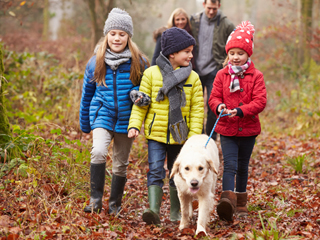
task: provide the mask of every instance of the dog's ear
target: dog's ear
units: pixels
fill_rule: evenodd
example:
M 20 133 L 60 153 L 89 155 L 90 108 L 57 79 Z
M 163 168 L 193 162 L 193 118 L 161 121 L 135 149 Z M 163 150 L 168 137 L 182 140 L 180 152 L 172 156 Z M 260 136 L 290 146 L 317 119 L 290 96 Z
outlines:
M 180 161 L 177 159 L 179 158 L 177 158 L 173 165 L 173 167 L 171 171 L 170 177 L 171 179 L 174 175 L 179 173 Z
M 218 174 L 218 171 L 215 167 L 214 163 L 211 159 L 207 157 L 206 160 L 210 170 L 214 172 L 216 174 Z

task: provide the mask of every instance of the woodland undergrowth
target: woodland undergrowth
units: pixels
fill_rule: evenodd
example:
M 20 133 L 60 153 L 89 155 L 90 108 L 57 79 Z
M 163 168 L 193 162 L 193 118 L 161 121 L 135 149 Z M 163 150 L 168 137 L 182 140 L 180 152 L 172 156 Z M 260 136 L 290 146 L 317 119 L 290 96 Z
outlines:
M 143 135 L 135 139 L 131 153 L 126 193 L 123 199 L 123 210 L 120 218 L 113 218 L 104 212 L 100 214 L 84 214 L 82 210 L 89 200 L 89 174 L 91 135 L 80 133 L 78 119 L 83 75 L 85 64 L 69 66 L 50 52 L 15 52 L 4 45 L 5 78 L 8 84 L 5 92 L 6 104 L 12 135 L 7 136 L 8 141 L 0 147 L 0 240 L 8 237 L 26 239 L 188 239 L 194 238 L 195 219 L 191 227 L 181 232 L 168 218 L 168 208 L 162 209 L 163 219 L 162 227 L 144 225 L 141 219 L 142 209 L 148 205 L 146 185 L 147 161 L 146 141 Z M 219 221 L 215 212 L 211 214 L 209 236 L 202 239 L 285 239 L 312 238 L 320 234 L 319 203 L 320 195 L 319 170 L 320 99 L 320 64 L 312 60 L 307 75 L 303 68 L 295 68 L 283 59 L 283 65 L 277 65 L 271 57 L 261 61 L 261 56 L 267 53 L 258 51 L 255 62 L 257 67 L 264 73 L 268 96 L 268 105 L 260 116 L 263 131 L 257 142 L 252 159 L 248 188 L 250 195 L 249 211 L 252 215 L 244 220 L 236 219 L 233 224 L 225 224 Z M 107 163 L 107 169 L 104 209 L 108 209 L 107 205 L 112 169 L 112 148 L 110 148 Z M 164 187 L 165 194 L 163 206 L 168 206 L 168 186 Z M 221 168 L 217 192 L 217 198 L 221 192 Z M 75 63 L 86 61 L 75 56 Z M 269 54 L 276 54 L 280 47 Z

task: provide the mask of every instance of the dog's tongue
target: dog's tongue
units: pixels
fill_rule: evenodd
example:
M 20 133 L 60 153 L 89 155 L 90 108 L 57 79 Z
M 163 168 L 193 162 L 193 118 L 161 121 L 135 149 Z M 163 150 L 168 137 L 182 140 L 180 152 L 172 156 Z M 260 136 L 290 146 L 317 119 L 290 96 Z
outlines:
M 199 189 L 200 188 L 190 188 L 190 192 L 193 193 L 197 193 Z

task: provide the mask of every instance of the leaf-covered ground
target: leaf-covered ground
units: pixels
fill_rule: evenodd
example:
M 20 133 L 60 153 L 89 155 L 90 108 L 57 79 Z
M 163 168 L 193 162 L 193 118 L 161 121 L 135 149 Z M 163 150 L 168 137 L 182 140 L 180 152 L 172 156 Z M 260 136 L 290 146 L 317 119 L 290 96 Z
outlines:
M 54 182 L 49 178 L 41 178 L 36 181 L 32 178 L 20 178 L 13 169 L 1 179 L 0 198 L 0 239 L 127 239 L 192 239 L 196 238 L 211 239 L 317 239 L 320 235 L 320 144 L 318 139 L 304 140 L 292 137 L 274 137 L 268 134 L 261 134 L 258 138 L 250 164 L 248 185 L 249 205 L 250 216 L 240 219 L 235 217 L 233 223 L 229 223 L 219 220 L 215 210 L 211 213 L 210 222 L 207 229 L 208 237 L 194 236 L 196 227 L 197 213 L 197 203 L 194 201 L 194 215 L 189 228 L 179 231 L 177 223 L 171 223 L 169 219 L 169 192 L 167 179 L 164 189 L 164 195 L 161 210 L 161 226 L 147 225 L 142 221 L 143 210 L 148 207 L 146 180 L 147 166 L 147 147 L 145 139 L 141 136 L 135 140 L 131 156 L 125 193 L 123 200 L 123 209 L 118 219 L 107 214 L 110 185 L 110 177 L 107 177 L 103 203 L 104 211 L 100 214 L 83 213 L 83 209 L 85 202 L 84 198 L 77 197 L 77 188 L 72 192 L 65 191 L 65 182 Z M 78 186 L 89 194 L 89 164 L 87 161 L 87 171 L 79 171 L 84 179 L 88 179 L 87 184 Z M 223 170 L 223 160 L 219 172 L 215 199 L 217 203 L 221 192 L 221 178 Z M 60 168 L 67 167 L 68 163 L 62 160 Z M 108 165 L 112 166 L 109 158 Z

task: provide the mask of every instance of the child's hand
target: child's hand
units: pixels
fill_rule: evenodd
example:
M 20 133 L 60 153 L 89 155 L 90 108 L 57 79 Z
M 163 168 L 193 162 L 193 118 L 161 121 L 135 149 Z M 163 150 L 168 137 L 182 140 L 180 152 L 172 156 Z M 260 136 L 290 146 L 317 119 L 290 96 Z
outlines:
M 141 96 L 137 96 L 139 97 L 135 100 L 135 104 L 138 105 L 139 105 L 139 102 L 141 102 L 143 98 L 142 94 Z
M 151 98 L 146 94 L 142 92 L 136 90 L 132 90 L 130 93 L 130 97 L 133 103 L 138 106 L 140 107 L 147 106 L 151 103 Z
M 139 131 L 133 128 L 129 130 L 128 134 L 128 138 L 134 138 L 138 136 L 139 135 Z
M 224 111 L 229 110 L 227 109 L 225 104 L 220 104 L 218 107 L 218 112 L 221 113 L 219 112 Z
M 231 118 L 233 117 L 236 116 L 237 112 L 237 110 L 235 109 L 230 109 L 232 110 L 228 110 L 227 113 L 228 114 L 232 114 L 228 116 Z

